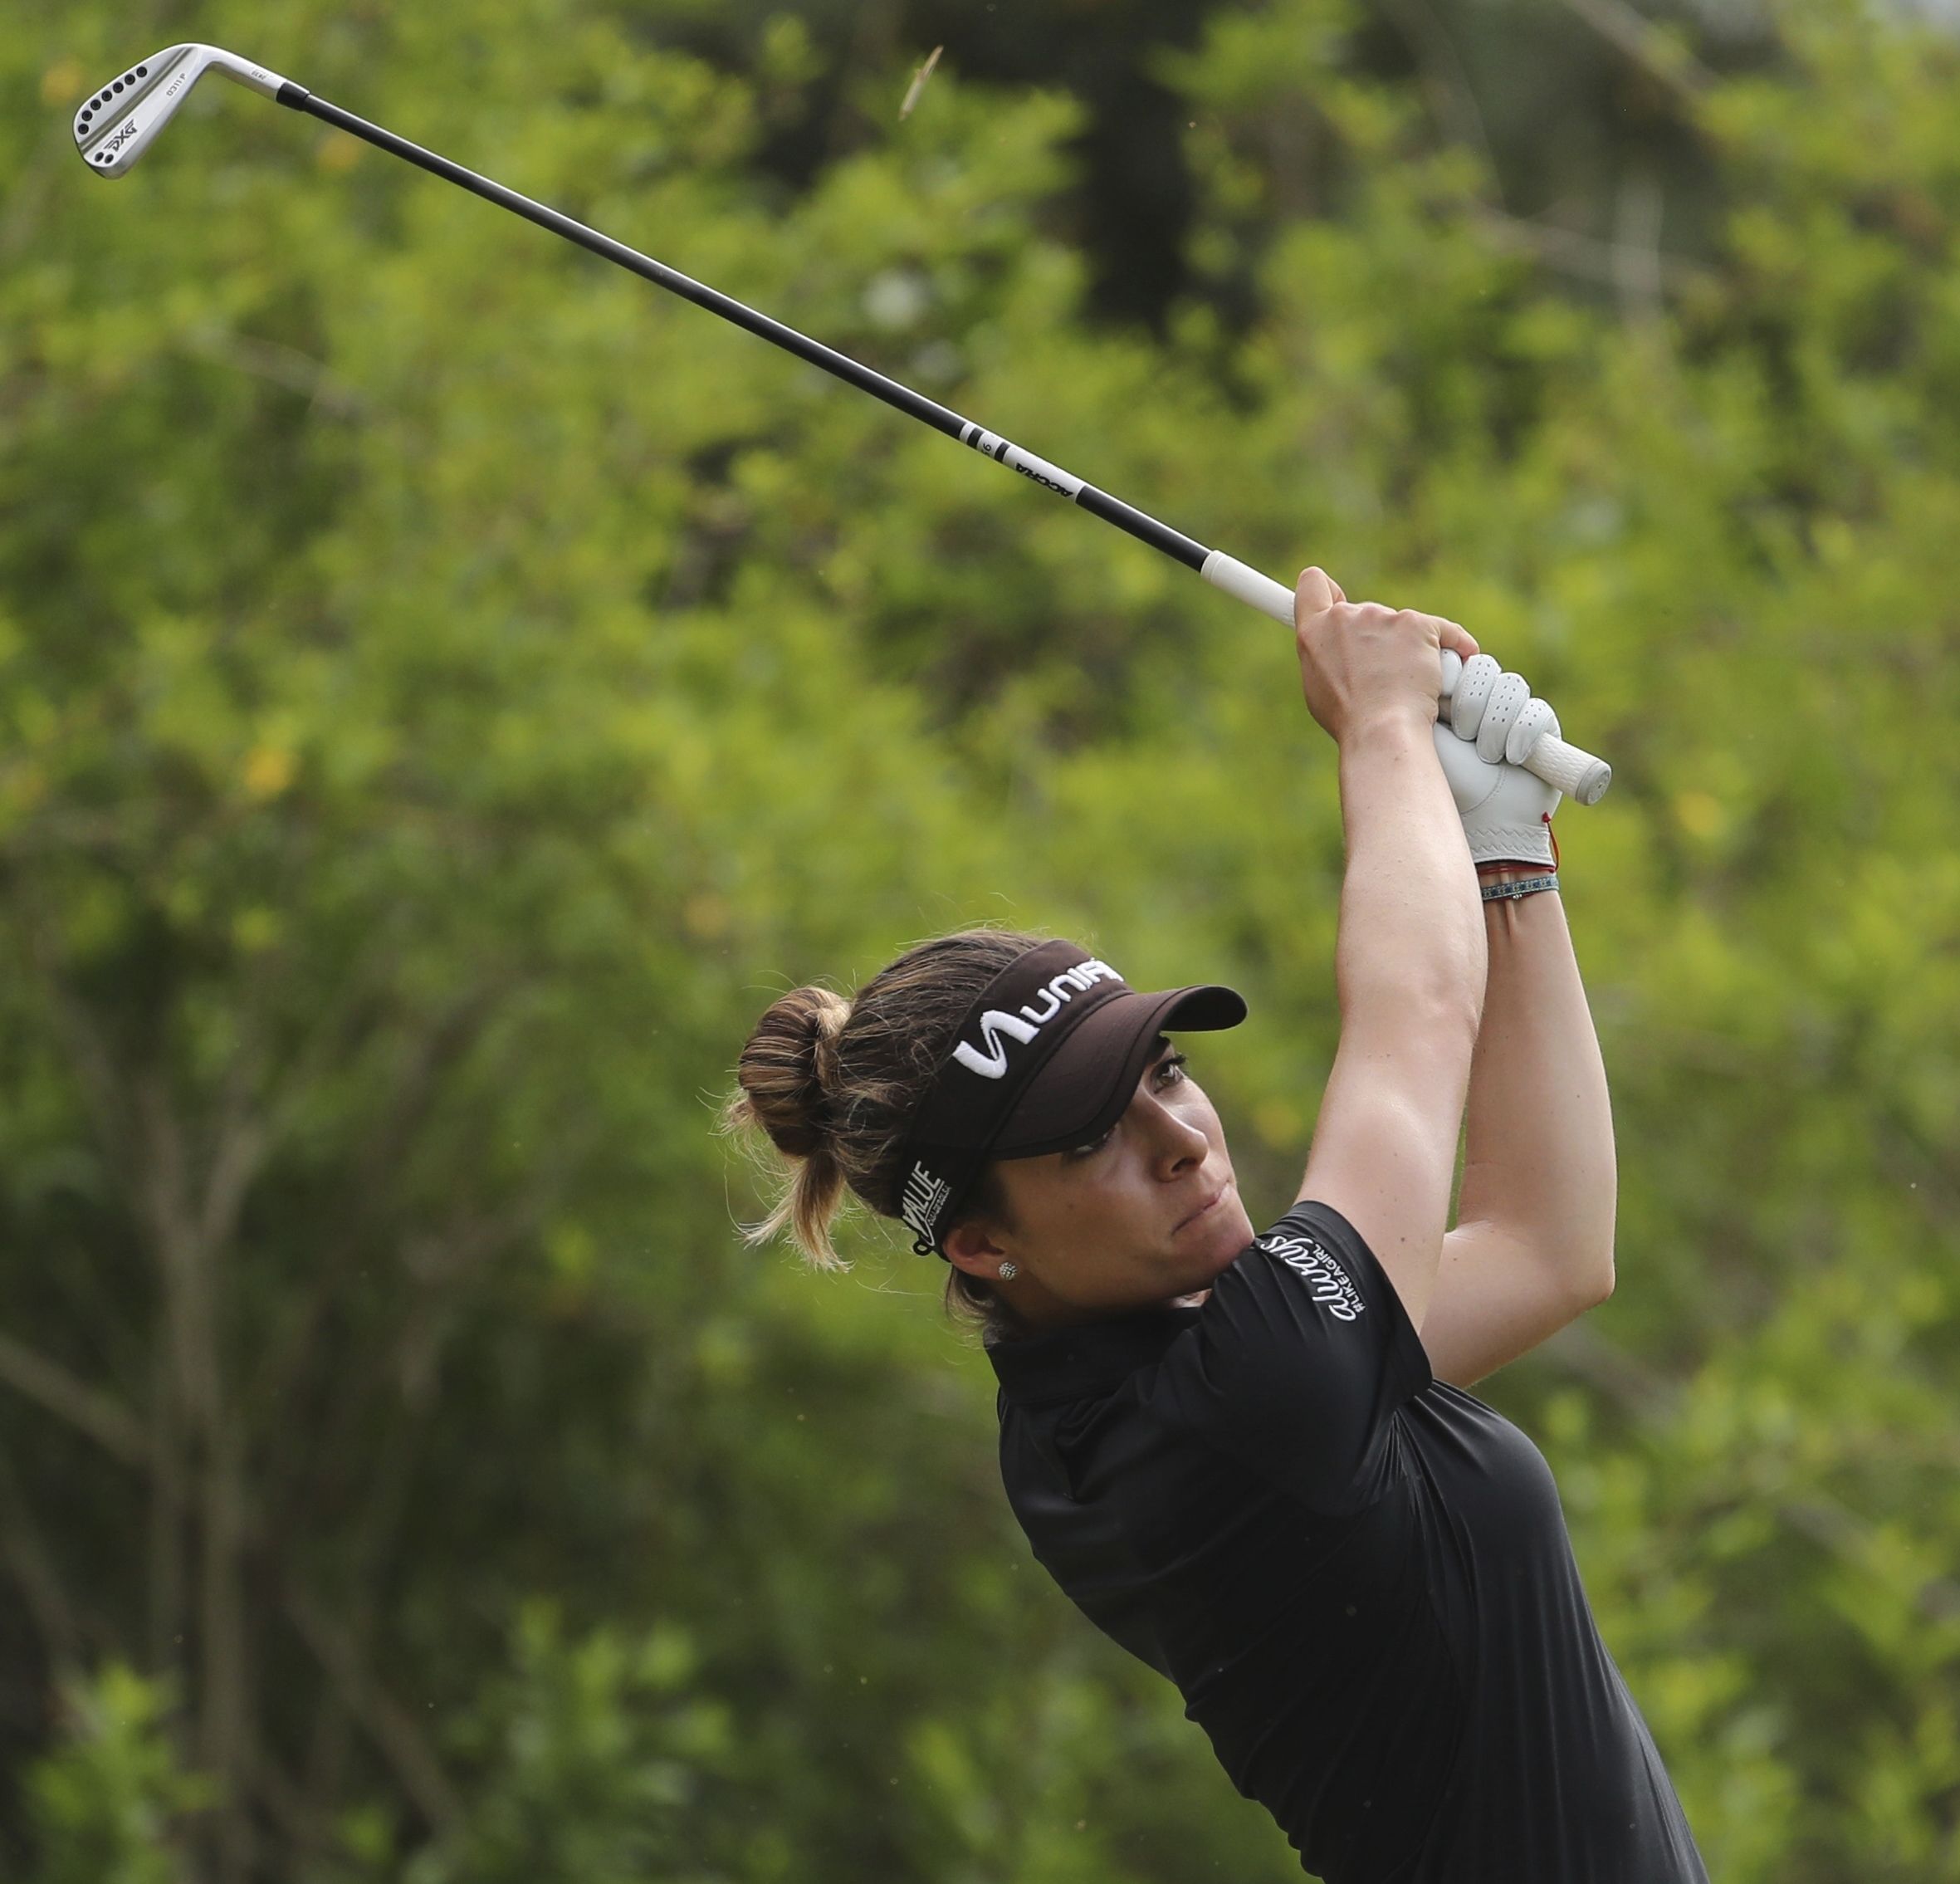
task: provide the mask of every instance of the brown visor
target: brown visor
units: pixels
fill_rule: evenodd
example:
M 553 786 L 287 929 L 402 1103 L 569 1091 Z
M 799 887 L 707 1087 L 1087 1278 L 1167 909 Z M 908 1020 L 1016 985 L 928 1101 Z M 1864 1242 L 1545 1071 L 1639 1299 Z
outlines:
M 1221 986 L 1195 986 L 1152 994 L 1132 991 L 1114 969 L 1072 942 L 1054 940 L 1024 952 L 985 988 L 970 1009 L 913 1121 L 906 1150 L 901 1213 L 921 1254 L 937 1252 L 941 1227 L 951 1225 L 966 1192 L 987 1161 L 1064 1151 L 1094 1140 L 1115 1124 L 1129 1104 L 1161 1035 L 1171 1030 L 1216 1030 L 1239 1025 L 1248 1010 L 1238 992 Z

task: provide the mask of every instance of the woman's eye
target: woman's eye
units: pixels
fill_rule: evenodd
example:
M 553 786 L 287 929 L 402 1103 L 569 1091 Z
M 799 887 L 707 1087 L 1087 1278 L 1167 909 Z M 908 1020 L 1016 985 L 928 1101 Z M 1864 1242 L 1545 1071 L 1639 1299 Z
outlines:
M 1160 1089 L 1171 1087 L 1183 1082 L 1185 1077 L 1186 1055 L 1174 1051 L 1151 1068 L 1151 1077 Z M 1084 1158 L 1102 1149 L 1113 1136 L 1117 1126 L 1113 1125 L 1095 1140 L 1071 1149 L 1064 1155 L 1071 1160 Z

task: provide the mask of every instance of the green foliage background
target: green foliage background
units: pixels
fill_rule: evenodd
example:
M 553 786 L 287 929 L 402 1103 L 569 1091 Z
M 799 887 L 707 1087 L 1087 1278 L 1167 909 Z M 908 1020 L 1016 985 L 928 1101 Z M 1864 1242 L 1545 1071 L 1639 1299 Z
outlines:
M 1747 17 L 1309 0 L 1043 10 L 1169 105 L 1183 199 L 1164 198 L 1170 287 L 1127 307 L 1124 244 L 1083 181 L 1114 134 L 1088 89 L 966 72 L 980 11 L 547 0 L 24 3 L 0 36 L 0 1871 L 46 1884 L 203 1880 L 1131 1884 L 1298 1876 L 1283 1838 L 1227 1784 L 1172 1692 L 1087 1627 L 1032 1564 L 995 1477 L 991 1373 L 898 1239 L 861 1226 L 836 1279 L 737 1245 L 760 1193 L 711 1127 L 746 1026 L 781 986 L 861 978 L 918 935 L 990 918 L 1082 936 L 1141 980 L 1220 976 L 1247 990 L 1259 1021 L 1204 1053 L 1256 1215 L 1289 1198 L 1332 1052 L 1340 834 L 1332 753 L 1303 710 L 1286 638 L 1148 552 L 742 335 L 345 139 L 211 82 L 139 174 L 111 191 L 81 176 L 66 121 L 86 86 L 154 43 L 221 42 L 793 321 L 1249 561 L 1461 619 L 1617 767 L 1607 801 L 1561 817 L 1567 900 L 1611 1074 L 1623 1163 L 1615 1299 L 1482 1390 L 1547 1451 L 1597 1613 L 1724 1884 L 1904 1884 L 1960 1877 L 1960 1509 L 1952 1399 L 1960 1350 L 1960 58 L 1950 30 L 1830 0 L 1781 0 Z M 909 117 L 897 105 L 936 38 L 950 50 Z

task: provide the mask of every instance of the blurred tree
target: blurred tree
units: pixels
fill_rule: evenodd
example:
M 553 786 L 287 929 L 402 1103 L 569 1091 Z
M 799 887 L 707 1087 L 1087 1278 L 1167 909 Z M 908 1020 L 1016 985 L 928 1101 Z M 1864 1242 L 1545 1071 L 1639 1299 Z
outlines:
M 1637 10 L 1616 0 L 1397 0 L 1322 16 L 1301 40 L 1288 8 L 1188 0 L 1063 0 L 1037 8 L 975 0 L 816 0 L 794 11 L 808 35 L 807 84 L 762 88 L 767 132 L 756 156 L 767 173 L 801 191 L 843 155 L 882 143 L 903 100 L 905 70 L 941 46 L 946 71 L 980 82 L 1063 90 L 1083 107 L 1071 179 L 1046 208 L 1045 225 L 1082 251 L 1089 275 L 1086 311 L 1102 321 L 1142 324 L 1161 336 L 1177 306 L 1200 294 L 1240 327 L 1256 313 L 1257 275 L 1205 280 L 1190 267 L 1190 246 L 1224 205 L 1197 188 L 1183 131 L 1215 130 L 1208 100 L 1190 81 L 1206 64 L 1197 50 L 1209 25 L 1264 17 L 1290 64 L 1312 44 L 1316 73 L 1329 66 L 1394 85 L 1421 115 L 1431 134 L 1479 167 L 1479 208 L 1492 232 L 1565 276 L 1569 292 L 1603 300 L 1619 285 L 1621 252 L 1665 237 L 1670 252 L 1701 257 L 1714 245 L 1722 203 L 1719 168 L 1710 164 L 1695 123 L 1695 100 L 1716 76 L 1752 72 L 1772 58 L 1772 23 L 1759 9 L 1679 4 Z M 761 68 L 775 0 L 648 0 L 632 14 L 636 31 L 750 76 Z M 1263 125 L 1290 213 L 1337 208 L 1351 184 L 1341 142 L 1315 135 L 1311 114 L 1296 108 L 1322 90 L 1316 80 Z

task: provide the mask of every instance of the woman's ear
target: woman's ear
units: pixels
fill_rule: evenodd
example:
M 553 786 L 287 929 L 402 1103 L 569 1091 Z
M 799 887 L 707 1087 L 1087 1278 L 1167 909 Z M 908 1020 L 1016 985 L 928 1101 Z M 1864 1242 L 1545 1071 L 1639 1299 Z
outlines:
M 993 1226 L 983 1218 L 966 1218 L 946 1232 L 941 1245 L 948 1261 L 969 1273 L 991 1280 L 1006 1251 L 993 1236 Z

